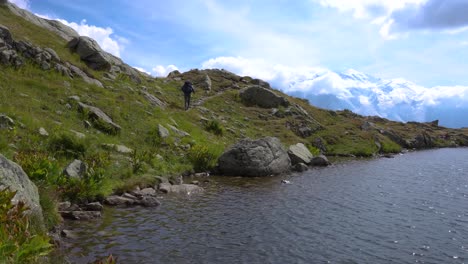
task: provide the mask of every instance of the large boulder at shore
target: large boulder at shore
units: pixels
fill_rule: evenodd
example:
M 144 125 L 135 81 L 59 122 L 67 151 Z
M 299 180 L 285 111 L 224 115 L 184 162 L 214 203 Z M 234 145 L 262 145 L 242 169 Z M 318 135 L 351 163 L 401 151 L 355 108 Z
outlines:
M 290 146 L 288 150 L 288 154 L 291 160 L 291 162 L 293 166 L 299 163 L 309 164 L 312 160 L 313 156 L 309 150 L 304 144 L 300 143 L 293 145 Z
M 25 203 L 29 208 L 29 212 L 35 224 L 44 229 L 44 222 L 43 218 L 42 209 L 40 203 L 38 190 L 36 186 L 29 178 L 20 166 L 14 162 L 7 159 L 7 158 L 0 154 L 0 191 L 6 188 L 11 191 L 15 191 L 17 192 L 13 200 L 14 203 L 21 201 Z
M 240 91 L 240 97 L 243 103 L 247 105 L 255 105 L 264 108 L 277 108 L 280 106 L 288 107 L 289 103 L 286 98 L 280 96 L 274 93 L 271 89 L 267 89 L 263 87 L 256 85 L 258 86 L 251 86 L 244 89 Z
M 237 176 L 266 176 L 285 173 L 290 171 L 291 167 L 291 161 L 286 150 L 282 145 L 278 138 L 270 137 L 266 137 L 258 140 L 244 139 L 235 144 L 220 157 L 218 161 L 219 171 L 222 175 Z

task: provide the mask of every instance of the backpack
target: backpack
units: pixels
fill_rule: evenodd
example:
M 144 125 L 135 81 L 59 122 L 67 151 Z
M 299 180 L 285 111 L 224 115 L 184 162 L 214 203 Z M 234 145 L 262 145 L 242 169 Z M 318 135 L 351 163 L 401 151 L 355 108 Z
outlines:
M 184 83 L 184 84 L 181 89 L 183 92 L 187 94 L 192 92 L 193 90 L 192 84 L 188 82 Z

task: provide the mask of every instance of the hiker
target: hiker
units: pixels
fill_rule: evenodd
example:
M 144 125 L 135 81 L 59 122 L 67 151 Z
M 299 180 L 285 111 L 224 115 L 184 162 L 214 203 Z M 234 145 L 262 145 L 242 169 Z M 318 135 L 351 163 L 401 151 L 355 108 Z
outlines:
M 190 106 L 190 100 L 192 91 L 194 94 L 195 92 L 195 91 L 191 82 L 189 81 L 185 81 L 184 85 L 181 88 L 182 92 L 183 90 L 184 96 L 185 106 L 185 110 L 188 110 Z

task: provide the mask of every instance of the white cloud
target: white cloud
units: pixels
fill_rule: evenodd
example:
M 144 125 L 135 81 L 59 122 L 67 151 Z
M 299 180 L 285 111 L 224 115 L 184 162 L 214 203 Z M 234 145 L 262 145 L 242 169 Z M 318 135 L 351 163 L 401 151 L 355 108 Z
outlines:
M 153 72 L 155 76 L 160 77 L 165 77 L 171 72 L 175 70 L 180 70 L 174 65 L 170 65 L 166 66 L 160 65 L 158 65 L 152 69 L 152 73 Z
M 30 1 L 28 0 L 9 0 L 9 2 L 13 3 L 19 7 L 23 9 L 29 9 L 30 7 Z

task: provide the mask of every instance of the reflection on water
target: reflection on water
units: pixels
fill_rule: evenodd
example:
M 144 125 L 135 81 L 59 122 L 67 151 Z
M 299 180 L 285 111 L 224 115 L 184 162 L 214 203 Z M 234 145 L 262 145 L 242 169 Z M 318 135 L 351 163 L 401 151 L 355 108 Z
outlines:
M 89 222 L 69 222 L 67 226 L 77 233 L 78 238 L 65 240 L 69 245 L 67 252 L 73 262 L 84 263 L 112 253 L 123 263 L 468 263 L 468 149 L 442 149 L 399 155 L 392 159 L 382 159 L 354 161 L 283 177 L 255 178 L 212 178 L 204 194 L 190 197 L 163 197 L 161 207 L 151 209 L 143 208 L 106 209 L 103 220 Z M 290 180 L 292 184 L 280 184 L 283 178 Z

